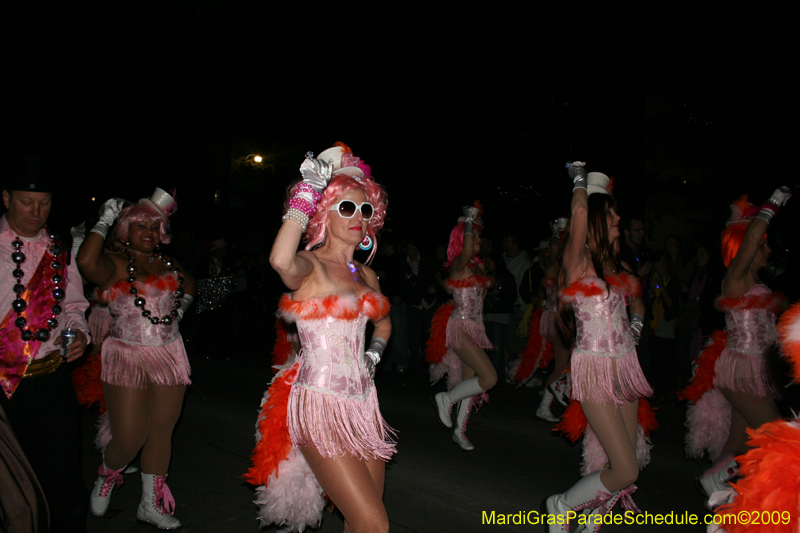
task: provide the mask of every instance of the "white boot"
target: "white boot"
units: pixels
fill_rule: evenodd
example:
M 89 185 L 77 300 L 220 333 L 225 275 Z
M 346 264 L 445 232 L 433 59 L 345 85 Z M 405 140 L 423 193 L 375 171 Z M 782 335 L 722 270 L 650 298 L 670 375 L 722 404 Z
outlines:
M 453 435 L 453 441 L 459 445 L 463 450 L 468 451 L 474 450 L 474 447 L 466 436 L 466 428 L 471 409 L 471 404 L 472 398 L 468 397 L 461 400 L 459 404 L 457 416 L 457 425 Z
M 93 515 L 101 517 L 105 515 L 109 505 L 112 492 L 115 487 L 123 485 L 123 480 L 122 473 L 125 467 L 117 470 L 109 470 L 103 462 L 98 469 L 99 478 L 96 481 L 90 497 L 90 509 Z
M 535 413 L 538 418 L 551 422 L 558 422 L 559 418 L 555 417 L 552 413 L 550 407 L 553 401 L 554 396 L 549 387 L 545 388 L 543 397 Z
M 546 503 L 548 518 L 547 524 L 549 533 L 557 533 L 568 532 L 570 528 L 567 519 L 567 512 L 572 511 L 577 512 L 585 508 L 594 508 L 600 506 L 595 504 L 600 502 L 600 496 L 605 494 L 613 498 L 617 493 L 608 490 L 602 483 L 600 479 L 600 470 L 584 477 L 565 493 L 553 495 L 547 498 Z
M 453 427 L 451 417 L 452 406 L 457 402 L 468 397 L 485 392 L 478 384 L 479 378 L 475 377 L 463 381 L 448 392 L 441 392 L 435 395 L 434 400 L 440 423 L 449 429 Z
M 180 528 L 181 524 L 180 521 L 172 515 L 174 513 L 175 503 L 170 491 L 166 483 L 166 476 L 159 476 L 142 473 L 142 482 L 143 486 L 142 499 L 137 511 L 137 519 L 152 524 L 160 529 L 169 530 Z
M 714 492 L 725 492 L 731 490 L 731 485 L 727 482 L 738 473 L 738 463 L 728 455 L 729 461 L 723 458 L 720 462 L 705 473 L 698 480 L 709 499 Z
M 548 386 L 554 396 L 555 400 L 559 402 L 563 406 L 567 406 L 569 399 L 570 388 L 569 381 L 569 373 L 563 374 L 555 381 Z

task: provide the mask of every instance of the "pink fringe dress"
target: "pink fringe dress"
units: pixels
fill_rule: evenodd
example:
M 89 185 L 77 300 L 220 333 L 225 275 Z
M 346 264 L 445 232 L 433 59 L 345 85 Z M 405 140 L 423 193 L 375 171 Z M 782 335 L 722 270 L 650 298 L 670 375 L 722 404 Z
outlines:
M 717 361 L 715 368 L 714 386 L 747 393 L 763 398 L 772 392 L 772 385 L 768 376 L 766 355 L 776 340 L 775 326 L 777 313 L 785 307 L 785 297 L 779 293 L 772 293 L 768 287 L 760 283 L 753 286 L 744 297 L 736 298 L 719 297 L 715 303 L 716 307 L 726 315 L 727 345 Z
M 386 316 L 390 307 L 387 298 L 371 291 L 360 297 L 350 294 L 332 295 L 327 297 L 296 302 L 284 294 L 279 305 L 279 316 L 288 322 L 296 323 L 302 349 L 299 358 L 299 368 L 288 400 L 287 423 L 294 447 L 313 445 L 325 458 L 348 455 L 364 460 L 379 459 L 388 461 L 395 452 L 394 431 L 387 425 L 380 412 L 376 390 L 365 363 L 365 329 L 368 322 Z
M 621 405 L 624 400 L 631 401 L 651 395 L 653 391 L 644 376 L 639 364 L 634 342 L 629 330 L 629 321 L 626 308 L 625 295 L 639 295 L 639 282 L 635 277 L 625 274 L 606 277 L 607 283 L 596 277 L 585 277 L 575 282 L 561 292 L 560 298 L 574 307 L 576 325 L 576 338 L 571 357 L 572 398 L 584 402 Z
M 467 278 L 460 280 L 445 280 L 444 287 L 447 291 L 452 293 L 455 306 L 453 311 L 447 321 L 445 339 L 446 352 L 439 364 L 430 364 L 430 377 L 432 384 L 446 376 L 447 389 L 450 390 L 462 381 L 462 365 L 461 360 L 453 349 L 461 347 L 459 340 L 467 337 L 476 345 L 484 349 L 495 349 L 486 334 L 483 319 L 483 297 L 485 290 L 493 285 L 493 278 L 486 276 L 472 275 Z
M 129 293 L 131 285 L 127 280 L 122 280 L 100 293 L 100 297 L 108 302 L 109 310 L 113 318 L 110 334 L 102 344 L 101 353 L 102 370 L 101 381 L 114 385 L 136 388 L 145 388 L 149 381 L 160 386 L 190 385 L 190 366 L 176 319 L 171 325 L 152 324 L 149 319 L 142 316 L 142 310 L 134 305 L 134 296 Z M 135 286 L 139 290 L 138 295 L 146 299 L 145 309 L 150 310 L 153 316 L 165 316 L 170 313 L 175 299 L 174 292 L 178 288 L 177 273 L 170 272 L 158 277 L 152 275 L 144 281 L 136 281 Z
M 541 284 L 545 289 L 546 299 L 546 303 L 540 319 L 540 334 L 545 337 L 549 336 L 553 336 L 557 334 L 556 325 L 556 315 L 558 304 L 558 291 L 556 279 L 552 278 L 543 278 Z

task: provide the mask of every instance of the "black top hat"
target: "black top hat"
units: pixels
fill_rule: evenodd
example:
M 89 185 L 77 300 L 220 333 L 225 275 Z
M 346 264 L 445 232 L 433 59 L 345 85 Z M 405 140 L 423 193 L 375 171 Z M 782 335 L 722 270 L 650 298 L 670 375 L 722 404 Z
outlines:
M 20 155 L 10 158 L 0 181 L 4 190 L 36 192 L 55 192 L 56 188 L 49 157 L 38 155 Z

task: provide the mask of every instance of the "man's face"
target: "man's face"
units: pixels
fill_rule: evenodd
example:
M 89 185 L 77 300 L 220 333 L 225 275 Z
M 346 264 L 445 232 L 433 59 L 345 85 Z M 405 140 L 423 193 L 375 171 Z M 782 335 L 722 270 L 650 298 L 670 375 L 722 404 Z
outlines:
M 20 191 L 7 191 L 3 190 L 3 199 L 7 211 L 6 218 L 12 230 L 22 237 L 35 237 L 47 221 L 51 207 L 51 193 Z
M 645 231 L 643 222 L 639 220 L 634 219 L 630 221 L 630 227 L 626 231 L 626 235 L 631 244 L 635 247 L 641 247 L 643 243 Z
M 419 248 L 415 245 L 407 245 L 405 248 L 408 255 L 410 259 L 416 261 L 419 257 Z
M 507 236 L 503 238 L 503 248 L 505 255 L 510 256 L 516 256 L 519 252 L 518 244 L 513 237 Z

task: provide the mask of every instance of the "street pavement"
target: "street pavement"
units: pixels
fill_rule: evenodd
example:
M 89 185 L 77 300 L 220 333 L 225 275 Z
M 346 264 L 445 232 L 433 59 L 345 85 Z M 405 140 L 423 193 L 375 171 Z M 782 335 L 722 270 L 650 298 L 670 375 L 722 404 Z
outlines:
M 499 516 L 540 510 L 546 496 L 568 489 L 578 478 L 581 449 L 552 432 L 552 425 L 533 416 L 540 399 L 537 388 L 517 388 L 504 384 L 490 394 L 490 402 L 470 419 L 468 435 L 476 450 L 465 453 L 451 441 L 451 434 L 439 425 L 429 397 L 445 387 L 440 383 L 431 388 L 426 372 L 380 372 L 377 381 L 381 408 L 387 422 L 399 431 L 397 454 L 387 468 L 384 500 L 393 532 L 407 533 L 545 531 L 540 524 L 498 524 Z M 268 346 L 260 350 L 239 350 L 229 357 L 192 357 L 193 385 L 188 388 L 183 413 L 175 431 L 172 462 L 168 482 L 177 505 L 176 514 L 186 532 L 259 532 L 253 488 L 240 477 L 249 467 L 249 456 L 254 445 L 255 423 L 262 395 L 270 378 Z M 659 428 L 652 436 L 652 461 L 639 478 L 634 498 L 639 508 L 653 515 L 704 515 L 703 499 L 694 487 L 694 479 L 709 463 L 687 460 L 683 454 L 684 407 L 676 402 L 656 403 Z M 135 520 L 141 488 L 140 475 L 128 474 L 122 487 L 115 490 L 107 517 L 88 517 L 90 533 L 156 531 L 153 527 Z M 96 407 L 84 413 L 84 447 L 83 470 L 88 487 L 95 478 L 101 455 L 93 448 L 94 426 L 98 413 Z M 705 526 L 681 526 L 620 524 L 603 526 L 604 532 L 703 531 Z M 325 511 L 320 533 L 344 531 L 341 514 Z M 495 524 L 484 523 L 495 512 Z M 261 531 L 273 532 L 279 529 L 270 526 Z

